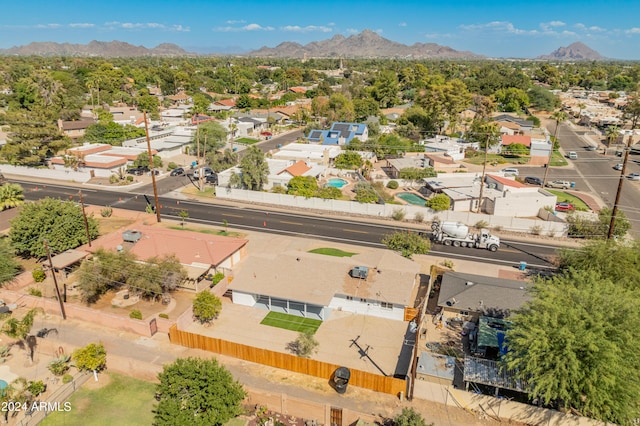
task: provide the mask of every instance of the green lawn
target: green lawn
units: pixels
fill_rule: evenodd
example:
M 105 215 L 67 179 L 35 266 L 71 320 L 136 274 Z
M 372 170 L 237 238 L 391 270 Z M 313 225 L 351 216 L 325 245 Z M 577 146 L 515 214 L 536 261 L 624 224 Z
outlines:
M 561 153 L 557 151 L 554 151 L 552 158 L 550 163 L 552 167 L 565 166 L 569 165 L 568 164 L 568 163 Z
M 507 156 L 499 154 L 493 154 L 489 153 L 487 156 L 487 164 L 526 164 L 529 162 L 529 158 L 525 156 L 521 157 L 513 156 Z M 479 152 L 477 155 L 470 157 L 465 158 L 463 161 L 470 164 L 478 165 L 482 165 L 485 157 L 483 152 Z
M 68 412 L 61 411 L 52 413 L 40 424 L 46 426 L 66 426 L 141 425 L 148 425 L 153 423 L 153 409 L 156 402 L 154 398 L 155 392 L 155 384 L 115 373 L 106 373 L 110 378 L 110 383 L 98 389 L 88 389 L 84 386 L 75 392 L 69 399 L 72 409 Z M 102 374 L 101 380 L 107 379 Z
M 240 138 L 233 141 L 236 143 L 248 145 L 251 145 L 256 143 L 260 141 L 258 139 L 248 138 Z
M 321 254 L 326 255 L 340 257 L 350 257 L 356 254 L 358 253 L 356 253 L 348 252 L 333 248 L 319 248 L 311 250 L 310 249 L 309 253 Z
M 563 191 L 549 189 L 545 189 L 557 197 L 557 202 L 567 202 L 573 204 L 577 211 L 591 211 L 587 204 L 578 197 L 572 194 L 567 193 Z
M 294 331 L 301 332 L 309 330 L 314 334 L 322 323 L 321 320 L 310 319 L 297 316 L 275 312 L 269 312 L 262 321 L 261 324 L 267 325 Z

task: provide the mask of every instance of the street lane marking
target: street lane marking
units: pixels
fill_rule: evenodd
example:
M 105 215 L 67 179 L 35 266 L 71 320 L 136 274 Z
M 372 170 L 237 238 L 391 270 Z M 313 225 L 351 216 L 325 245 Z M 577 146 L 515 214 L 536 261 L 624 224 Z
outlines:
M 243 215 L 230 214 L 226 213 L 221 213 L 221 216 L 235 217 L 240 218 L 245 218 L 245 216 Z
M 341 229 L 346 232 L 358 233 L 365 234 L 369 234 L 369 232 L 365 231 L 356 230 L 348 229 Z
M 287 221 L 278 220 L 278 223 L 289 224 L 293 225 L 304 226 L 304 224 L 303 223 Z

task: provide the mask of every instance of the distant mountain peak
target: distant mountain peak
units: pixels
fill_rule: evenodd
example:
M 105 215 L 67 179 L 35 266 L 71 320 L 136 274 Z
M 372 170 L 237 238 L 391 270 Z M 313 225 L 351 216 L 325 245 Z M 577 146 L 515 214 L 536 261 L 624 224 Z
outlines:
M 567 46 L 558 48 L 550 54 L 540 56 L 536 59 L 551 60 L 564 60 L 568 61 L 583 60 L 605 60 L 606 58 L 596 51 L 581 42 L 575 42 Z
M 9 49 L 0 49 L 0 55 L 37 56 L 81 56 L 118 57 L 168 56 L 188 56 L 193 55 L 176 45 L 171 43 L 164 43 L 150 49 L 143 46 L 137 46 L 124 42 L 115 40 L 109 42 L 93 40 L 87 44 L 78 44 L 47 42 L 33 42 L 27 45 L 13 47 Z

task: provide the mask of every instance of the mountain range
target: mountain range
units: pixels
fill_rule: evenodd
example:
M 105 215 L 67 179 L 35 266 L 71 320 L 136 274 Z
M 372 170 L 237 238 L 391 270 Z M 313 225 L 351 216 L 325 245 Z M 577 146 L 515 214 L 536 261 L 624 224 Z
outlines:
M 418 43 L 407 45 L 389 40 L 370 30 L 365 30 L 360 33 L 349 36 L 336 35 L 330 39 L 311 42 L 305 45 L 293 42 L 284 42 L 275 47 L 263 47 L 257 50 L 246 52 L 219 51 L 214 54 L 225 55 L 236 54 L 242 56 L 273 58 L 311 58 L 315 57 L 352 58 L 438 59 L 483 59 L 487 57 L 467 51 L 459 51 L 447 46 L 430 43 Z M 22 46 L 17 46 L 7 49 L 0 49 L 0 55 L 39 56 L 85 56 L 108 57 L 138 57 L 153 56 L 174 57 L 195 56 L 199 54 L 190 52 L 174 44 L 164 43 L 152 48 L 148 48 L 119 41 L 104 42 L 94 40 L 87 44 L 78 44 L 47 42 L 35 42 Z M 577 42 L 565 47 L 561 47 L 550 54 L 535 58 L 542 60 L 602 60 L 606 58 L 584 44 Z

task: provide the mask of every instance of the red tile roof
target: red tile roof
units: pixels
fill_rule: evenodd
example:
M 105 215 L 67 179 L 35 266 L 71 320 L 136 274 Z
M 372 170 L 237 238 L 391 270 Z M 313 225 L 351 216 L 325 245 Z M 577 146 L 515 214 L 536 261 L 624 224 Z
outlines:
M 236 101 L 233 99 L 223 99 L 215 102 L 215 104 L 221 105 L 224 106 L 235 107 L 236 105 Z
M 530 147 L 531 145 L 531 136 L 529 135 L 502 135 L 502 145 L 521 144 L 527 146 L 525 147 Z
M 293 176 L 301 176 L 305 173 L 312 169 L 303 161 L 301 160 L 288 167 L 279 173 L 280 174 L 284 172 L 287 172 Z
M 529 186 L 517 181 L 514 179 L 512 179 L 491 174 L 486 175 L 489 177 L 498 183 L 499 183 L 505 186 L 508 186 L 516 188 L 525 188 Z

